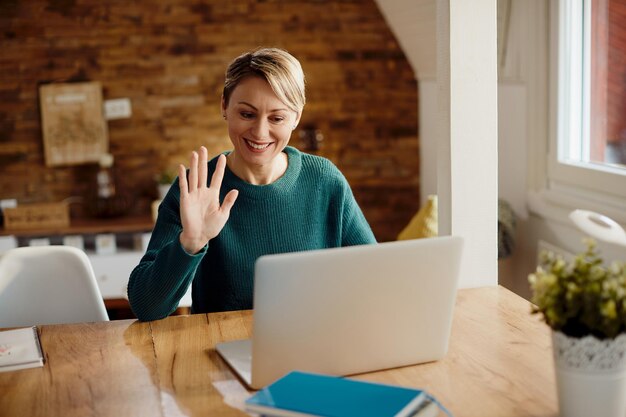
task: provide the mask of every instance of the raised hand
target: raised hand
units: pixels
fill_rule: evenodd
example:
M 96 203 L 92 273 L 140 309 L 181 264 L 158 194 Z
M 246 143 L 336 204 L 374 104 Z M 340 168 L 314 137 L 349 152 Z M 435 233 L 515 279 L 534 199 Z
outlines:
M 208 167 L 207 168 L 208 153 L 206 148 L 202 146 L 199 152 L 192 152 L 188 181 L 184 165 L 179 165 L 180 207 L 180 213 L 183 230 L 179 237 L 181 245 L 188 253 L 195 254 L 211 239 L 217 236 L 223 228 L 229 217 L 230 211 L 238 195 L 238 190 L 231 190 L 225 197 L 220 207 L 219 194 L 226 164 L 226 159 L 225 155 L 220 155 L 209 187 L 207 187 Z

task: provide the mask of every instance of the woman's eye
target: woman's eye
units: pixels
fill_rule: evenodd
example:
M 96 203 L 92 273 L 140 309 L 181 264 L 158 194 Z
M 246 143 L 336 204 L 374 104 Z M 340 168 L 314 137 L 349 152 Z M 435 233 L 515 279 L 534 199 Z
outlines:
M 245 119 L 252 119 L 254 116 L 254 114 L 250 112 L 241 112 L 240 115 Z
M 275 117 L 273 117 L 272 120 L 274 123 L 280 123 L 284 121 L 284 117 L 278 116 Z

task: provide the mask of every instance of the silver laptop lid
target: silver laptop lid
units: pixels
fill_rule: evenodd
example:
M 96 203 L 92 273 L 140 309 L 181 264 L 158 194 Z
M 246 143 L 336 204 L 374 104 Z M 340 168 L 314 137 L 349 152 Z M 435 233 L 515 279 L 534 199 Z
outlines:
M 347 375 L 437 360 L 444 356 L 447 350 L 457 286 L 463 238 L 450 236 L 416 240 L 265 256 L 258 259 L 255 268 L 254 312 L 251 387 L 261 388 L 294 369 L 336 375 Z

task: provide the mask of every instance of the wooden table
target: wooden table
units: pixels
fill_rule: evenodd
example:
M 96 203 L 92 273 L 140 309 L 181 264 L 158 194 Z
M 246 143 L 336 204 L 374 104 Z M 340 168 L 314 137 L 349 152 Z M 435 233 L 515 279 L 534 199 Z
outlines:
M 170 317 L 159 321 L 144 323 L 128 320 L 92 324 L 40 326 L 42 343 L 47 361 L 44 367 L 0 374 L 0 416 L 246 416 L 239 408 L 249 393 L 224 363 L 213 348 L 217 342 L 246 338 L 251 335 L 251 311 Z M 359 375 L 354 378 L 423 388 L 435 395 L 456 416 L 557 416 L 556 392 L 548 327 L 530 313 L 530 303 L 501 287 L 459 290 L 448 355 L 442 361 Z

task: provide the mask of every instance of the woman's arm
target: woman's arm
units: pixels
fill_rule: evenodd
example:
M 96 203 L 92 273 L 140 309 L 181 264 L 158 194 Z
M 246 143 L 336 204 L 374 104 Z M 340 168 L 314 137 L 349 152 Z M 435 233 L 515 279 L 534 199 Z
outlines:
M 378 243 L 363 213 L 355 199 L 347 180 L 343 179 L 343 187 L 342 228 L 342 246 L 349 246 Z
M 227 222 L 230 211 L 238 195 L 237 190 L 231 190 L 220 205 L 219 194 L 227 160 L 223 154 L 218 157 L 215 170 L 208 185 L 208 159 L 206 147 L 201 147 L 199 153 L 192 152 L 190 167 L 188 174 L 182 164 L 179 168 L 179 175 L 159 208 L 159 213 L 146 254 L 131 274 L 128 286 L 128 297 L 132 309 L 139 319 L 143 321 L 159 319 L 171 314 L 176 308 L 181 297 L 185 294 L 206 251 L 209 240 L 217 236 Z
M 172 313 L 177 307 L 180 300 L 187 290 L 193 279 L 196 270 L 206 251 L 206 246 L 195 254 L 188 254 L 180 243 L 179 238 L 182 228 L 177 209 L 178 203 L 175 190 L 176 182 L 159 208 L 159 214 L 146 252 L 138 265 L 131 273 L 128 285 L 128 296 L 131 308 L 139 320 L 146 321 L 161 319 Z

